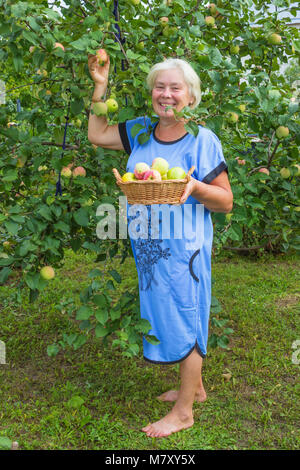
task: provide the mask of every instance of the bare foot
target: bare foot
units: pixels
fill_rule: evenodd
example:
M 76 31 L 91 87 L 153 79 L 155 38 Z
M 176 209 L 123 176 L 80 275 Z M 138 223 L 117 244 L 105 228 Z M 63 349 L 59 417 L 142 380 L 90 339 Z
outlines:
M 179 391 L 177 390 L 170 390 L 166 392 L 157 397 L 158 400 L 168 402 L 173 402 L 177 401 L 179 393 Z M 206 400 L 207 396 L 205 391 L 203 387 L 202 389 L 195 393 L 195 401 L 198 402 L 203 402 Z
M 145 427 L 141 429 L 146 433 L 148 437 L 165 437 L 171 434 L 190 427 L 194 424 L 193 415 L 189 416 L 181 417 L 173 410 L 163 418 L 157 422 L 149 424 Z

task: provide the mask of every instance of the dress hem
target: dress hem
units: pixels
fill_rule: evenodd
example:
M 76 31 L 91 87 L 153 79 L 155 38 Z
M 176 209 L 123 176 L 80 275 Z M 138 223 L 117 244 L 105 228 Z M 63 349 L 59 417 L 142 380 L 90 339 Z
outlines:
M 145 361 L 155 364 L 169 365 L 181 362 L 187 358 L 193 351 L 195 349 L 203 359 L 207 356 L 203 353 L 200 348 L 197 342 L 197 340 L 195 344 L 192 348 L 184 357 L 177 360 L 171 361 L 158 361 L 152 360 L 143 355 L 143 357 Z

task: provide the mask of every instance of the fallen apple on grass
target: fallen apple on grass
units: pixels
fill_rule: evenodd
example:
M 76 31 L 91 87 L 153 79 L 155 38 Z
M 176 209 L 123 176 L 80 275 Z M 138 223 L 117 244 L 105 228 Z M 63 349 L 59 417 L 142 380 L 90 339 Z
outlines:
M 54 269 L 50 266 L 45 266 L 40 270 L 40 274 L 42 278 L 46 280 L 50 280 L 54 278 L 55 277 L 55 273 Z

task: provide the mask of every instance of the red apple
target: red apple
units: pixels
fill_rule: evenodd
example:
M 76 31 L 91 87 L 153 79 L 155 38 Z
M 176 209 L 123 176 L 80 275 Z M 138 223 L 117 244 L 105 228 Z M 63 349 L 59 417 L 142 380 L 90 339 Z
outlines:
M 269 170 L 266 168 L 261 168 L 260 167 L 259 172 L 264 173 L 268 175 L 270 174 Z
M 149 165 L 144 162 L 140 162 L 135 165 L 134 173 L 135 177 L 139 180 L 142 180 L 146 171 L 150 170 L 150 169 Z
M 86 175 L 86 170 L 81 166 L 76 167 L 73 171 L 73 175 L 74 177 L 81 176 L 85 177 Z
M 99 49 L 98 51 L 97 49 L 96 56 L 97 56 L 99 65 L 101 66 L 105 65 L 108 60 L 108 56 L 105 50 L 106 49 Z
M 59 48 L 60 48 L 64 51 L 65 50 L 64 46 L 60 43 L 56 42 L 54 45 L 54 49 Z
M 162 178 L 160 172 L 158 170 L 152 169 L 147 171 L 146 171 L 144 175 L 143 180 L 152 180 L 161 181 Z

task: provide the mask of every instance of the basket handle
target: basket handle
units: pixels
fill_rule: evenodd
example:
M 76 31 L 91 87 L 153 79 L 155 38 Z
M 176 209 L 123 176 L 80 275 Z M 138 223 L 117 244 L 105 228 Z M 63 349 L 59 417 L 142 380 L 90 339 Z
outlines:
M 189 182 L 191 178 L 191 174 L 194 172 L 195 168 L 195 166 L 192 166 L 188 172 L 186 176 L 187 181 Z
M 121 176 L 120 175 L 117 169 L 115 168 L 112 169 L 112 170 L 115 177 L 118 182 L 122 182 Z

